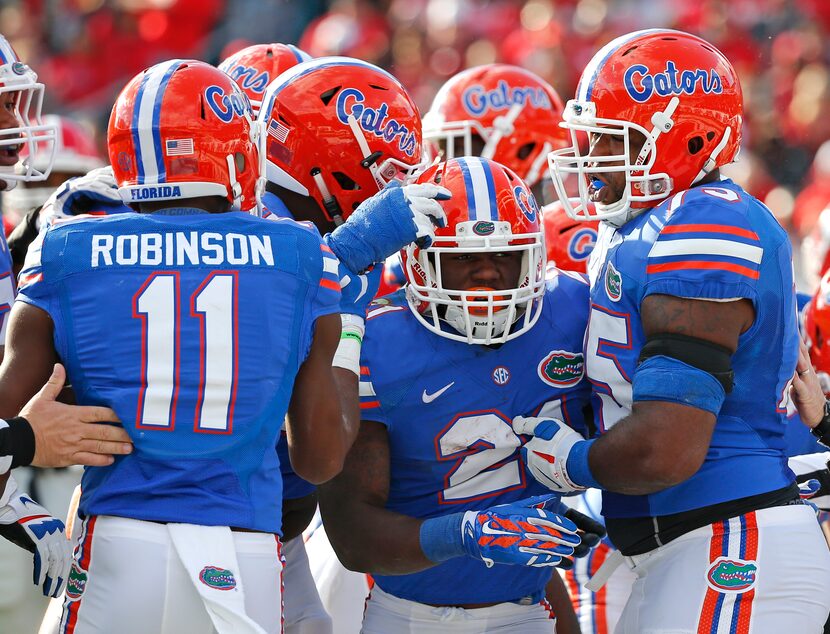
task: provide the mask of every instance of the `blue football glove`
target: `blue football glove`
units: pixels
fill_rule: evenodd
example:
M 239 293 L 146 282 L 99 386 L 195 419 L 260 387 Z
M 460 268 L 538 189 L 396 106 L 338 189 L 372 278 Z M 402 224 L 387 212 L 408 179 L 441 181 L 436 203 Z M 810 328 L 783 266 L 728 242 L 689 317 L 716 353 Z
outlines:
M 523 458 L 528 469 L 537 481 L 557 493 L 565 493 L 584 490 L 588 488 L 577 484 L 568 476 L 567 465 L 568 455 L 575 444 L 585 439 L 561 421 L 552 419 L 517 416 L 512 421 L 513 430 L 520 435 L 531 435 L 535 436 L 522 447 Z
M 53 517 L 41 506 L 32 500 L 27 494 L 15 491 L 6 506 L 0 508 L 0 535 L 19 546 L 34 553 L 33 583 L 41 587 L 45 597 L 58 597 L 62 591 L 72 563 L 72 547 L 65 534 L 63 522 Z
M 580 543 L 577 526 L 565 517 L 541 508 L 550 496 L 538 496 L 510 504 L 501 505 L 482 511 L 469 511 L 464 514 L 461 528 L 464 549 L 470 557 L 482 560 L 489 567 L 496 563 L 541 567 L 555 566 L 565 569 L 573 568 L 572 557 L 575 549 Z
M 340 304 L 340 312 L 344 314 L 353 314 L 365 319 L 367 308 L 378 292 L 383 270 L 383 266 L 375 266 L 363 275 L 348 273 L 341 263 L 340 268 L 341 299 Z
M 402 186 L 396 182 L 392 182 L 379 192 L 361 203 L 342 225 L 326 236 L 328 245 L 349 271 L 362 272 L 373 264 L 380 263 L 410 243 L 415 242 L 423 249 L 431 245 L 435 226 L 446 226 L 446 217 L 438 200 L 447 200 L 452 196 L 448 189 L 432 184 L 413 184 Z

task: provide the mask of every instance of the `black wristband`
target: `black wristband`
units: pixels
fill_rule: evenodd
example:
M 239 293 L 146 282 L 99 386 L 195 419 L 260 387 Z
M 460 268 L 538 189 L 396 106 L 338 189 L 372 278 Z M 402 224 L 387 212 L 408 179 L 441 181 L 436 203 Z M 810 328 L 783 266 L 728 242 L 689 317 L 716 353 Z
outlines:
M 28 421 L 22 417 L 15 417 L 5 421 L 9 426 L 0 430 L 0 456 L 12 456 L 11 468 L 30 465 L 33 459 L 35 451 L 35 435 Z
M 818 424 L 810 430 L 810 433 L 817 438 L 818 442 L 826 447 L 830 447 L 830 401 L 825 401 L 824 410 L 824 415 Z

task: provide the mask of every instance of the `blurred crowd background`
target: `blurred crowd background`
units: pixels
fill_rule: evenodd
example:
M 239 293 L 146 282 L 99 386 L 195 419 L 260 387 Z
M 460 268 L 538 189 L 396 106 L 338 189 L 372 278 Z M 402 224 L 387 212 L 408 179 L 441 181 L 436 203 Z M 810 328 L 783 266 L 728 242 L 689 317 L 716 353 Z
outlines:
M 103 143 L 110 108 L 120 88 L 138 71 L 158 61 L 175 57 L 193 57 L 213 63 L 252 43 L 273 42 L 294 43 L 313 56 L 340 54 L 362 58 L 392 71 L 412 93 L 424 113 L 441 83 L 463 68 L 496 61 L 518 64 L 546 78 L 566 100 L 573 94 L 581 69 L 600 47 L 618 35 L 641 28 L 670 27 L 694 32 L 718 46 L 736 66 L 743 83 L 746 119 L 742 160 L 727 171 L 767 204 L 792 234 L 796 246 L 806 237 L 806 258 L 830 237 L 819 235 L 817 217 L 830 200 L 830 1 L 819 0 L 509 0 L 0 0 L 0 30 L 47 85 L 47 112 L 70 114 L 89 123 Z M 802 263 L 804 290 L 811 291 L 810 261 Z

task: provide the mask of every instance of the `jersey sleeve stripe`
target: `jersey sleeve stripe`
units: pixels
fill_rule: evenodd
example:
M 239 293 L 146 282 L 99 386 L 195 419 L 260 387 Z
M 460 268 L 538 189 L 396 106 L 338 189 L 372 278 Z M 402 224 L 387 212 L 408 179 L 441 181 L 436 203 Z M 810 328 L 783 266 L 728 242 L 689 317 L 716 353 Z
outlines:
M 359 397 L 371 397 L 376 396 L 374 388 L 371 382 L 367 381 L 359 381 Z
M 366 366 L 360 366 L 360 372 L 361 376 L 370 376 L 370 371 L 368 367 Z
M 329 290 L 340 292 L 341 288 L 339 282 L 334 280 L 324 278 L 320 280 L 320 286 Z
M 326 245 L 321 243 L 320 247 L 322 252 L 329 254 L 334 255 L 332 250 Z
M 367 409 L 379 408 L 380 406 L 380 402 L 378 401 L 371 401 L 367 402 L 364 402 L 360 403 L 360 409 L 364 410 Z
M 685 255 L 731 257 L 751 262 L 759 265 L 763 256 L 763 248 L 729 240 L 715 239 L 680 239 L 678 240 L 657 240 L 649 253 L 649 260 L 656 258 Z
M 42 281 L 43 276 L 42 272 L 32 272 L 28 273 L 21 274 L 19 281 L 19 288 L 22 288 L 30 284 Z
M 337 276 L 339 269 L 339 262 L 336 258 L 330 257 L 324 257 L 323 262 L 323 268 L 324 272 L 333 274 Z
M 680 225 L 670 225 L 663 228 L 660 235 L 670 234 L 687 233 L 706 233 L 723 234 L 750 239 L 756 241 L 760 241 L 756 233 L 752 231 L 729 225 L 707 224 L 684 224 Z
M 721 270 L 745 276 L 751 279 L 755 280 L 759 279 L 759 271 L 743 266 L 728 262 L 713 262 L 689 260 L 648 265 L 646 269 L 647 274 L 652 274 L 684 270 Z
M 369 311 L 366 319 L 367 321 L 386 313 L 391 312 L 397 311 L 406 310 L 406 308 L 402 306 L 382 306 L 377 308 L 376 308 Z

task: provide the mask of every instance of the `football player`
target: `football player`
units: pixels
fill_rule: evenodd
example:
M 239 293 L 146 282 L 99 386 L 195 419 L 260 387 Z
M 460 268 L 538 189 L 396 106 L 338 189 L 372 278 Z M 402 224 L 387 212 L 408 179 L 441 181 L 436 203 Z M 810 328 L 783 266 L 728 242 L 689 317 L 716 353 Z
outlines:
M 593 588 L 622 560 L 638 575 L 616 631 L 621 633 L 719 631 L 723 628 L 738 632 L 820 631 L 830 610 L 830 556 L 811 507 L 801 504 L 793 473 L 785 467 L 784 441 L 785 418 L 784 395 L 796 367 L 798 340 L 790 245 L 786 234 L 763 205 L 719 174 L 718 167 L 735 160 L 740 146 L 742 103 L 740 83 L 729 61 L 709 43 L 686 33 L 660 29 L 632 33 L 612 41 L 595 55 L 583 72 L 575 98 L 567 103 L 563 118 L 573 137 L 572 147 L 551 153 L 554 184 L 567 212 L 576 218 L 603 221 L 590 264 L 591 307 L 585 345 L 586 374 L 593 386 L 598 438 L 586 441 L 562 423 L 543 416 L 514 423 L 515 432 L 533 436 L 522 448 L 533 476 L 556 492 L 603 488 L 603 512 L 611 541 L 621 550 L 594 576 Z M 576 174 L 579 198 L 569 201 L 563 180 Z M 795 596 L 788 591 L 806 577 L 812 582 Z M 586 133 L 590 142 L 584 154 L 577 140 Z
M 381 262 L 398 248 L 377 249 L 373 244 L 386 235 L 398 241 L 397 248 L 412 239 L 410 235 L 398 238 L 405 223 L 415 222 L 421 236 L 433 229 L 429 216 L 441 221 L 444 212 L 431 197 L 449 194 L 443 188 L 431 186 L 396 186 L 421 164 L 421 121 L 413 100 L 397 79 L 374 65 L 352 58 L 323 58 L 293 65 L 286 52 L 271 45 L 256 47 L 222 62 L 232 75 L 249 76 L 250 70 L 233 71 L 241 66 L 273 77 L 263 94 L 257 95 L 264 105 L 258 116 L 263 127 L 262 154 L 266 161 L 267 190 L 263 198 L 267 214 L 311 221 L 323 232 L 355 232 L 366 246 L 348 255 L 335 244 L 331 246 L 350 270 L 359 271 L 374 262 Z M 292 563 L 287 568 L 286 586 L 293 595 L 291 605 L 286 604 L 286 631 L 290 634 L 293 629 L 326 632 L 317 594 L 306 566 Z M 296 522 L 302 532 L 316 509 L 314 489 L 303 484 L 285 464 L 287 521 Z M 298 538 L 296 544 L 287 544 L 289 554 L 305 559 L 303 542 Z M 271 67 L 279 51 L 282 73 L 274 79 Z M 383 223 L 394 214 L 398 221 Z M 278 449 L 286 451 L 282 442 Z
M 33 554 L 35 584 L 41 587 L 44 596 L 56 596 L 61 593 L 69 570 L 70 553 L 64 533 L 64 525 L 19 488 L 14 478 L 9 475 L 9 468 L 31 463 L 41 466 L 64 466 L 75 463 L 110 464 L 113 458 L 101 454 L 130 452 L 129 438 L 122 431 L 83 423 L 109 419 L 114 412 L 106 408 L 87 410 L 53 403 L 44 425 L 43 414 L 37 416 L 24 412 L 31 420 L 15 418 L 24 402 L 19 402 L 15 408 L 4 408 L 3 415 L 7 420 L 0 423 L 3 448 L 0 465 L 0 535 Z M 54 160 L 56 133 L 54 125 L 44 121 L 41 114 L 44 87 L 32 69 L 20 60 L 6 39 L 0 35 L 0 186 L 7 197 L 19 185 L 46 181 Z M 3 550 L 4 578 L 9 579 L 0 603 L 0 622 L 4 631 L 30 631 L 44 600 L 20 586 L 19 570 L 33 565 L 29 555 L 20 550 Z M 0 237 L 0 357 L 2 359 L 8 316 L 16 291 L 9 250 L 3 233 Z M 56 368 L 46 389 L 52 400 L 63 385 L 62 368 Z M 51 364 L 32 393 L 50 378 Z
M 257 132 L 246 96 L 228 76 L 210 65 L 190 60 L 170 60 L 140 73 L 124 89 L 113 107 L 108 134 L 109 155 L 121 196 L 142 213 L 71 219 L 53 225 L 34 242 L 21 275 L 21 291 L 10 321 L 10 353 L 0 371 L 3 409 L 18 408 L 58 357 L 64 360 L 79 403 L 110 403 L 136 444 L 136 452 L 110 466 L 85 471 L 75 558 L 69 577 L 61 627 L 71 632 L 126 632 L 281 631 L 280 475 L 275 446 L 281 422 L 288 411 L 289 452 L 295 470 L 311 482 L 325 481 L 338 471 L 356 430 L 357 374 L 342 360 L 340 311 L 365 311 L 347 284 L 342 293 L 337 261 L 315 229 L 289 221 L 268 222 L 251 216 L 258 174 Z M 334 397 L 320 400 L 319 390 Z
M 518 452 L 521 440 L 512 432 L 511 421 L 521 416 L 555 415 L 584 430 L 583 410 L 590 392 L 583 378 L 582 342 L 587 311 L 587 282 L 580 276 L 564 272 L 545 283 L 545 252 L 538 207 L 528 187 L 510 170 L 490 160 L 470 157 L 450 160 L 427 169 L 416 182 L 447 187 L 453 198 L 442 202 L 448 221 L 428 248 L 408 247 L 403 254 L 406 290 L 374 301 L 368 313 L 366 335 L 361 356 L 361 426 L 343 473 L 319 491 L 325 529 L 341 561 L 348 569 L 372 573 L 374 583 L 362 627 L 366 634 L 405 631 L 433 632 L 552 631 L 552 617 L 544 597 L 552 566 L 567 565 L 578 540 L 576 526 L 555 512 L 538 508 L 543 487 L 529 478 Z

